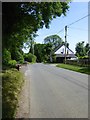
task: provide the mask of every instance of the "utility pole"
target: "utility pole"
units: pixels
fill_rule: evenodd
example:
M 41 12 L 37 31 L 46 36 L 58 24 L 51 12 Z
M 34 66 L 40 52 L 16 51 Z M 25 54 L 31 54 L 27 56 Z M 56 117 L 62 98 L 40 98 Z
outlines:
M 66 45 L 67 41 L 67 26 L 65 26 L 65 65 L 66 63 L 66 47 L 67 43 Z
M 34 54 L 34 42 L 33 44 L 33 56 Z

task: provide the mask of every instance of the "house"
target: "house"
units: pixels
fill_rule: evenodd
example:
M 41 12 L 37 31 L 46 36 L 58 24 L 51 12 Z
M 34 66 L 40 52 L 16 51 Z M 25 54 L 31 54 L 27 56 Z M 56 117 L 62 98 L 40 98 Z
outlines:
M 65 60 L 65 45 L 60 45 L 52 52 L 55 54 L 56 58 L 56 62 L 61 63 Z M 76 57 L 73 51 L 70 49 L 66 47 L 66 59 L 76 58 Z M 50 60 L 52 61 L 52 57 Z

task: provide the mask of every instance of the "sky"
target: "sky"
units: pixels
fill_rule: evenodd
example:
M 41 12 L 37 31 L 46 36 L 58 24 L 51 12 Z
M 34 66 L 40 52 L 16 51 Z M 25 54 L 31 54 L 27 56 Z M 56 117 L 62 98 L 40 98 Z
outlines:
M 48 28 L 47 30 L 45 27 L 42 29 L 38 30 L 37 34 L 39 35 L 39 36 L 35 38 L 35 42 L 38 43 L 43 43 L 45 37 L 56 34 L 60 36 L 63 40 L 64 41 L 65 41 L 65 37 L 64 39 L 65 33 L 65 26 L 70 24 L 87 15 L 88 15 L 88 1 L 84 2 L 80 2 L 77 0 L 79 2 L 73 2 L 69 3 L 70 9 L 69 7 L 69 12 L 68 10 L 66 16 L 63 16 L 63 15 L 60 17 L 58 17 L 52 20 L 50 26 L 49 30 Z M 87 17 L 83 19 L 78 22 L 75 22 L 77 23 L 71 25 L 67 30 L 67 42 L 69 43 L 69 47 L 75 54 L 75 47 L 78 42 L 85 41 L 85 44 L 88 43 L 88 17 Z M 58 32 L 61 30 L 63 29 L 63 31 L 62 32 Z

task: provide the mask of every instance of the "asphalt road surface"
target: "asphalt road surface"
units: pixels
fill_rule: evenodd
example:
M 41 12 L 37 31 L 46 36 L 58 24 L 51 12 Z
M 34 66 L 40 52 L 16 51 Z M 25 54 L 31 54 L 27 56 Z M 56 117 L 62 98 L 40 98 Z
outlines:
M 49 64 L 35 63 L 37 64 L 27 65 L 25 72 L 25 77 L 26 75 L 28 82 L 29 80 L 29 118 L 88 118 L 88 75 L 75 72 L 68 70 L 63 69 L 48 65 Z

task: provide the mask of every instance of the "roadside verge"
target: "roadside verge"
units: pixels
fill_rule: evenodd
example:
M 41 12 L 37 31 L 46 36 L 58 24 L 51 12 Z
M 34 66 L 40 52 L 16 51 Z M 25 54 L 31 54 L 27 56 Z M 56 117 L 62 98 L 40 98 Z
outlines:
M 30 81 L 28 80 L 26 75 L 25 75 L 27 71 L 28 67 L 28 65 L 24 66 L 22 66 L 21 70 L 24 75 L 24 77 L 25 81 L 21 92 L 19 97 L 18 106 L 17 112 L 15 118 L 29 118 L 30 116 Z
M 73 65 L 65 64 L 57 64 L 56 67 L 62 68 L 74 71 L 86 74 L 89 74 L 90 76 L 90 67 L 82 67 Z
M 18 99 L 22 86 L 24 82 L 23 74 L 19 71 L 17 69 L 11 68 L 13 69 L 4 70 L 2 73 L 2 119 L 11 118 L 13 119 L 15 116 L 17 108 L 18 103 Z

